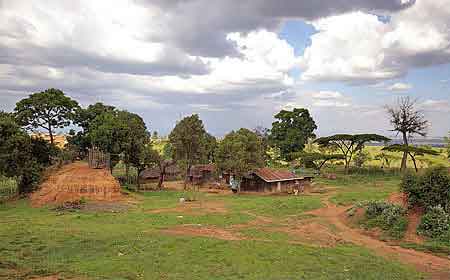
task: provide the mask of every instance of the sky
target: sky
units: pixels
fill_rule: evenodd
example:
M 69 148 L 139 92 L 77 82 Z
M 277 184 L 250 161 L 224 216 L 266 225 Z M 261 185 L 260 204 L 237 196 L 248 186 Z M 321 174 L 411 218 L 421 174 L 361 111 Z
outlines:
M 303 108 L 309 109 L 318 127 L 316 134 L 322 136 L 338 133 L 377 133 L 393 137 L 385 107 L 395 105 L 400 96 L 409 96 L 417 100 L 417 106 L 430 122 L 428 136 L 445 136 L 450 129 L 450 0 L 279 0 L 275 1 L 251 0 L 102 0 L 58 1 L 0 0 L 0 110 L 13 111 L 16 102 L 32 93 L 57 87 L 84 106 L 97 102 L 103 102 L 142 115 L 150 131 L 157 131 L 162 135 L 167 135 L 180 118 L 195 113 L 199 114 L 209 132 L 218 137 L 238 128 L 271 127 L 274 115 L 282 109 Z

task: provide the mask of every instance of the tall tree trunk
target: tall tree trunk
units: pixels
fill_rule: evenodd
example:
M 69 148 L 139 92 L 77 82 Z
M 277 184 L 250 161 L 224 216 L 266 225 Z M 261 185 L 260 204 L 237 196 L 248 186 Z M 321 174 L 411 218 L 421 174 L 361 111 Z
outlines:
M 403 154 L 401 165 L 401 170 L 402 172 L 406 171 L 407 165 L 407 159 L 408 153 L 406 150 Z M 408 146 L 408 141 L 406 132 L 403 132 L 403 144 L 406 146 Z
M 50 140 L 50 142 L 53 146 L 54 142 L 54 139 L 51 125 L 49 125 L 48 128 Z
M 162 171 L 160 175 L 157 188 L 160 190 L 161 190 L 164 182 L 165 176 L 165 171 Z
M 184 190 L 186 190 L 188 181 L 189 179 L 189 175 L 191 167 L 189 163 L 188 162 L 186 169 L 186 173 L 184 185 Z
M 416 173 L 418 172 L 418 169 L 417 164 L 415 159 L 415 155 L 414 157 L 410 152 L 409 155 L 411 158 L 413 162 Z

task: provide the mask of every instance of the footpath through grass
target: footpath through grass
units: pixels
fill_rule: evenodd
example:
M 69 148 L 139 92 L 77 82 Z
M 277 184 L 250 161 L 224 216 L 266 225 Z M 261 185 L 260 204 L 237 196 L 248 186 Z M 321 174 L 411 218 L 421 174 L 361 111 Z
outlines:
M 48 209 L 32 209 L 25 200 L 0 205 L 0 279 L 25 279 L 31 275 L 83 276 L 89 279 L 275 279 L 422 279 L 414 269 L 374 255 L 368 250 L 350 244 L 327 248 L 322 248 L 288 243 L 283 234 L 274 234 L 271 242 L 250 240 L 230 241 L 206 237 L 176 236 L 163 233 L 159 230 L 183 224 L 199 224 L 225 228 L 233 225 L 247 223 L 255 218 L 252 214 L 268 216 L 277 221 L 292 215 L 300 215 L 305 211 L 321 207 L 319 196 L 294 197 L 248 196 L 211 196 L 201 195 L 201 200 L 222 200 L 228 210 L 224 213 L 208 213 L 197 215 L 174 213 L 149 213 L 150 210 L 177 206 L 179 197 L 186 195 L 182 192 L 163 191 L 135 195 L 140 202 L 136 207 L 121 213 L 91 212 L 80 211 L 72 212 L 58 212 Z M 260 236 L 257 226 L 246 228 L 248 235 Z

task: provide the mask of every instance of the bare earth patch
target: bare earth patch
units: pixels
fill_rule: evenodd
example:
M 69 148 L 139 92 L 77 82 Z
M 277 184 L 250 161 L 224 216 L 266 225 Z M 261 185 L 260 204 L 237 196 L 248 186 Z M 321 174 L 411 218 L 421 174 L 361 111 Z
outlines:
M 330 228 L 318 222 L 313 221 L 302 224 L 294 225 L 290 227 L 278 228 L 274 228 L 274 230 L 283 232 L 287 233 L 295 239 L 303 243 L 311 245 L 316 245 L 322 247 L 333 247 L 342 242 L 342 238 L 336 234 L 332 232 Z
M 102 169 L 92 169 L 88 167 L 87 163 L 77 162 L 65 166 L 53 173 L 41 184 L 40 189 L 31 195 L 31 201 L 33 206 L 38 207 L 48 204 L 60 204 L 66 202 L 79 200 L 83 198 L 88 200 L 99 201 L 107 201 L 107 202 L 123 200 L 119 182 L 112 176 L 108 170 Z

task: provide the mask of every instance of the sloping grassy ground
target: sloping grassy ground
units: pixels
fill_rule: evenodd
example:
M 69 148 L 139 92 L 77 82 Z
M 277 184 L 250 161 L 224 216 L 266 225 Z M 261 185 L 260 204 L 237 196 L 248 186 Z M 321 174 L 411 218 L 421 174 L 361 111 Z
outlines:
M 315 183 L 333 190 L 335 194 L 332 195 L 331 200 L 333 203 L 341 205 L 349 205 L 368 200 L 383 200 L 389 197 L 391 193 L 399 191 L 399 187 L 401 180 L 401 174 L 354 174 L 346 175 L 337 173 L 337 179 L 332 180 L 321 177 L 315 178 Z
M 0 279 L 20 279 L 26 275 L 41 275 L 58 274 L 62 276 L 81 276 L 91 279 L 362 279 L 421 279 L 420 275 L 411 268 L 374 255 L 366 249 L 351 245 L 341 245 L 331 248 L 321 248 L 303 245 L 294 245 L 286 242 L 283 234 L 265 235 L 271 242 L 249 240 L 229 241 L 203 237 L 175 236 L 164 234 L 158 230 L 182 224 L 200 224 L 225 228 L 231 225 L 246 223 L 254 219 L 254 214 L 270 217 L 276 221 L 284 219 L 290 215 L 300 215 L 305 211 L 321 207 L 319 196 L 290 197 L 242 196 L 199 196 L 204 200 L 222 200 L 229 211 L 223 214 L 183 215 L 182 220 L 179 213 L 165 213 L 151 214 L 149 210 L 176 206 L 179 198 L 186 195 L 180 192 L 163 191 L 135 195 L 140 204 L 126 212 L 116 213 L 78 211 L 74 212 L 56 212 L 51 209 L 32 209 L 25 200 L 0 205 Z M 257 228 L 246 228 L 248 236 L 261 236 Z

